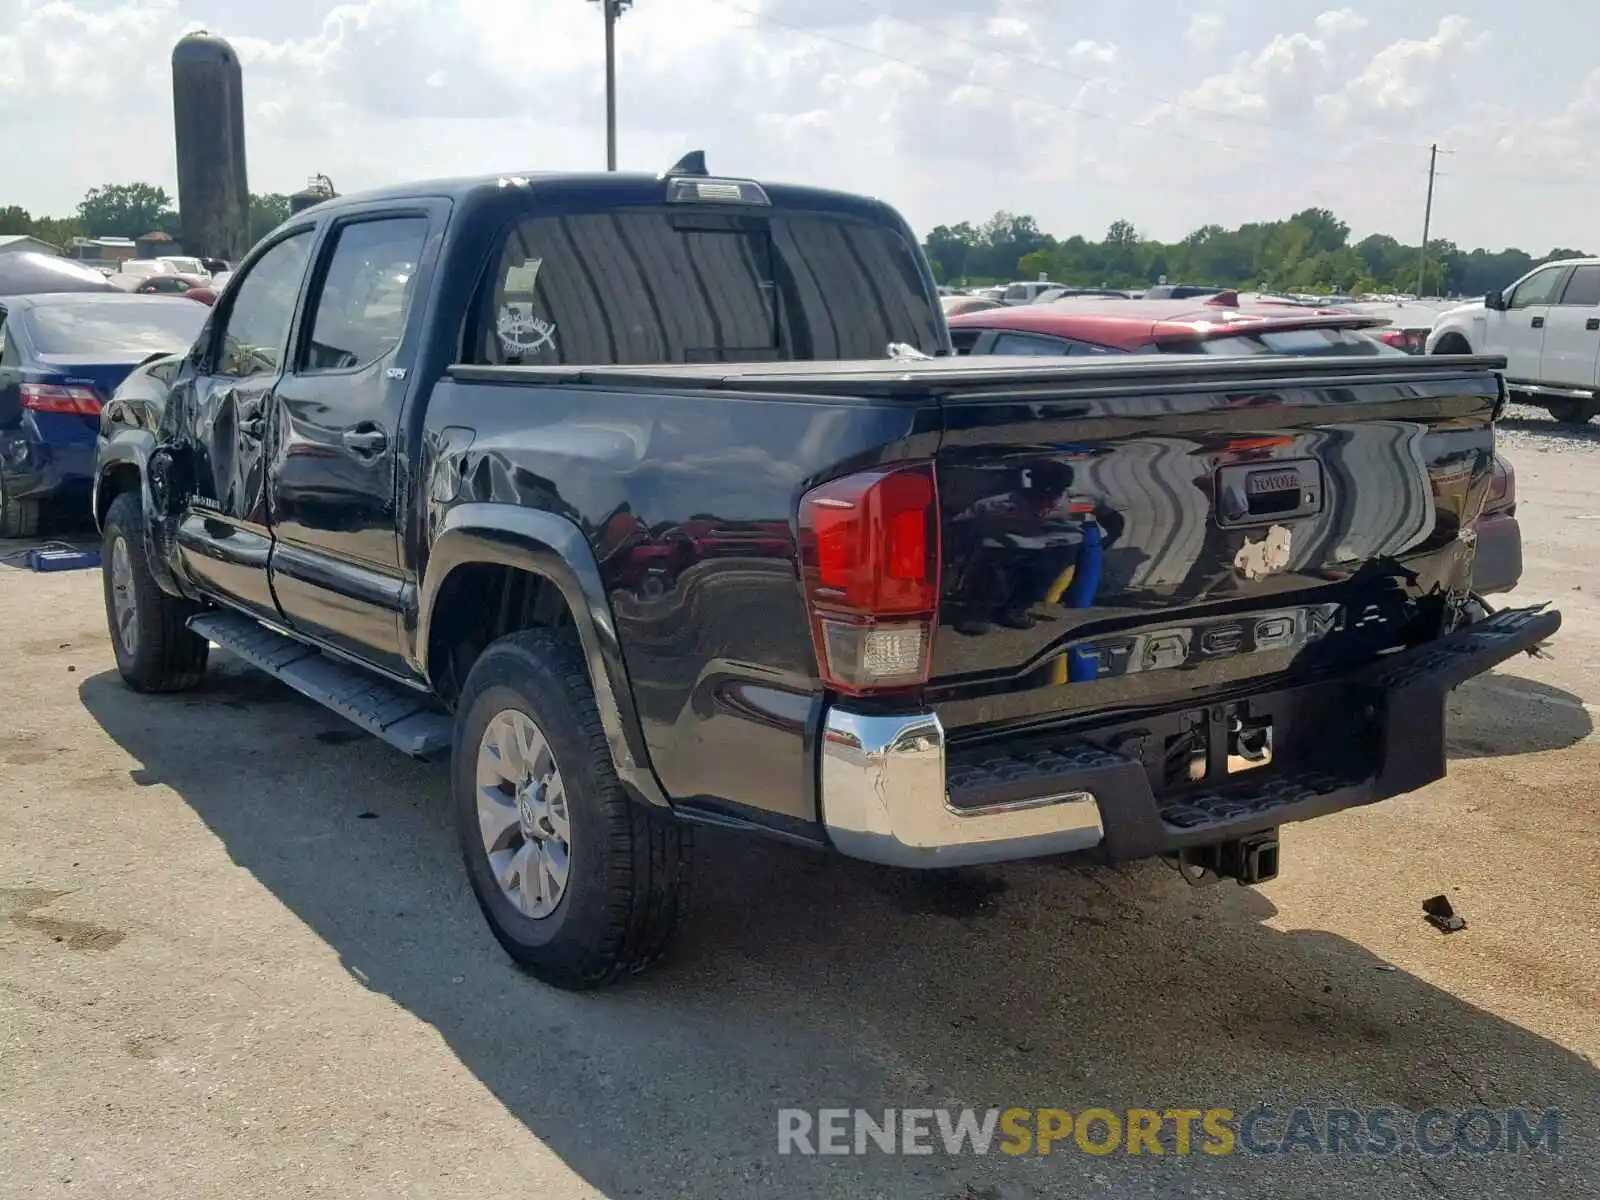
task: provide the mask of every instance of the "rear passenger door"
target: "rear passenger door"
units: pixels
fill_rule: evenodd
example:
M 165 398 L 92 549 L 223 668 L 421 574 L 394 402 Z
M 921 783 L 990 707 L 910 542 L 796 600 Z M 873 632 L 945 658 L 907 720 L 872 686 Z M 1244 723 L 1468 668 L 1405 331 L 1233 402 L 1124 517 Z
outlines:
M 399 621 L 405 584 L 399 551 L 399 493 L 407 447 L 401 422 L 422 308 L 412 300 L 426 291 L 425 258 L 445 212 L 443 203 L 364 211 L 331 224 L 320 246 L 290 366 L 275 394 L 275 444 L 268 479 L 273 538 L 272 579 L 280 609 L 296 631 L 402 675 L 406 672 L 400 649 Z
M 1597 383 L 1597 366 L 1600 362 L 1600 264 L 1575 266 L 1555 303 L 1548 308 L 1541 351 L 1538 381 L 1550 385 L 1592 389 Z

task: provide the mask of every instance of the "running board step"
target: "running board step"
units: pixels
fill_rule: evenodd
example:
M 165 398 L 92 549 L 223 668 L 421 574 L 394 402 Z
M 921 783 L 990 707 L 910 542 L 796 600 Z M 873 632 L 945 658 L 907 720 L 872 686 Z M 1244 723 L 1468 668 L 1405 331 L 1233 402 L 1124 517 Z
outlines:
M 190 618 L 188 628 L 413 757 L 428 760 L 448 757 L 453 739 L 451 718 L 434 710 L 425 696 L 384 680 L 275 631 L 244 615 L 210 612 Z

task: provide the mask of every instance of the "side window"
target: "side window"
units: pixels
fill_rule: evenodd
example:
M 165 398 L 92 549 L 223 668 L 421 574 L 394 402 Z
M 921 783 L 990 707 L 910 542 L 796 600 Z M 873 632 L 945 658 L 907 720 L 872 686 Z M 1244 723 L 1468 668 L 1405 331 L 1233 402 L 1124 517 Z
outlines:
M 1005 300 L 1027 300 L 1029 297 L 1029 289 L 1027 285 L 1023 284 L 1014 284 L 1007 287 L 1004 294 Z
M 271 247 L 232 288 L 233 301 L 223 333 L 214 373 L 237 378 L 276 373 L 280 367 L 312 241 L 311 230 L 301 230 Z
M 1027 356 L 1064 355 L 1071 353 L 1073 344 L 1061 339 L 1013 333 L 1002 333 L 994 340 L 989 353 L 996 355 Z
M 1562 276 L 1564 268 L 1555 266 L 1543 269 L 1530 276 L 1515 288 L 1508 302 L 1508 309 L 1518 309 L 1536 305 L 1551 304 L 1556 286 Z
M 311 302 L 311 335 L 303 350 L 299 369 L 304 373 L 359 369 L 381 360 L 395 349 L 403 334 L 417 266 L 427 237 L 429 221 L 421 216 L 353 222 L 340 228 L 317 295 Z
M 1564 290 L 1559 302 L 1562 306 L 1582 306 L 1591 307 L 1600 305 L 1600 265 L 1582 265 L 1575 268 Z
M 970 355 L 977 342 L 984 331 L 980 329 L 968 328 L 950 329 L 952 345 L 957 355 Z

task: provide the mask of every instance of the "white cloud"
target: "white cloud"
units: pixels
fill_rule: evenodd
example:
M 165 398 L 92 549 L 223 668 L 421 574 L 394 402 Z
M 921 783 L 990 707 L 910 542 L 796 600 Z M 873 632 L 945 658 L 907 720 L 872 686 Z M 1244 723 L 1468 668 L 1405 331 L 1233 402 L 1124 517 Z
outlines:
M 1192 16 L 1184 39 L 1190 47 L 1199 51 L 1215 50 L 1220 41 L 1223 22 L 1221 15 L 1215 12 L 1200 12 Z
M 1340 90 L 1320 98 L 1320 109 L 1333 123 L 1406 121 L 1429 110 L 1447 110 L 1454 106 L 1456 71 L 1486 46 L 1486 35 L 1477 34 L 1465 16 L 1445 16 L 1431 38 L 1401 38 L 1374 55 L 1363 70 Z
M 1288 35 L 1277 35 L 1257 54 L 1241 53 L 1230 71 L 1208 77 L 1181 98 L 1183 103 L 1192 107 L 1235 114 L 1278 117 L 1299 113 L 1309 108 L 1322 80 L 1328 75 L 1330 60 L 1327 44 L 1298 31 Z
M 1069 57 L 1076 61 L 1108 65 L 1116 61 L 1118 57 L 1118 47 L 1113 44 L 1086 39 L 1082 39 L 1075 43 L 1069 51 Z
M 1369 23 L 1367 18 L 1348 8 L 1323 12 L 1315 18 L 1314 25 L 1318 33 L 1325 37 L 1332 38 L 1342 34 L 1355 33 L 1367 27 Z

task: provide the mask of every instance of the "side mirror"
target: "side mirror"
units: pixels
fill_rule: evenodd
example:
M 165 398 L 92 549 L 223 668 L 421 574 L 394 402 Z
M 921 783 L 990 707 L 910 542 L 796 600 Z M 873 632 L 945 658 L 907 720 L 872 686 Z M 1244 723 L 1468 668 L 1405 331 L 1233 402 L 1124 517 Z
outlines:
M 1489 291 L 1485 296 L 1484 303 L 1486 309 L 1498 311 L 1504 311 L 1507 307 L 1505 299 L 1501 291 L 1497 289 Z

